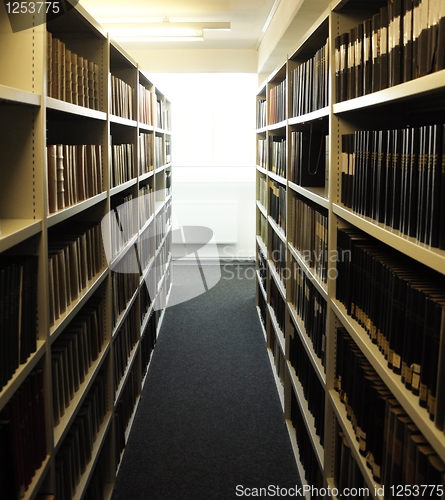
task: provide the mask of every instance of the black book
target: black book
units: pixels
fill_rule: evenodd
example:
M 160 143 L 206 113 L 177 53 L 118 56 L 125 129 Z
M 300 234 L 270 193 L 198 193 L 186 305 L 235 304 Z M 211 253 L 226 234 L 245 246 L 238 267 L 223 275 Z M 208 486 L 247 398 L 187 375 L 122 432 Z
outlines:
M 325 154 L 326 136 L 324 130 L 315 130 L 311 128 L 310 132 L 302 134 L 302 145 L 300 151 L 300 185 L 307 187 L 324 187 L 325 181 L 326 155 Z
M 402 130 L 393 130 L 393 137 L 392 170 L 392 198 L 391 221 L 391 227 L 397 230 L 400 225 L 400 211 L 401 189 L 402 170 L 401 166 Z
M 411 69 L 412 78 L 414 79 L 419 77 L 419 39 L 421 30 L 420 23 L 420 6 L 421 0 L 413 0 L 413 19 L 412 42 L 412 71 Z
M 445 227 L 445 126 L 442 126 L 442 150 L 438 152 L 438 161 L 440 164 L 439 171 L 440 169 L 440 192 L 439 221 L 440 228 Z M 445 249 L 445 231 L 441 230 L 438 231 L 439 235 L 439 239 L 438 244 L 439 248 Z
M 428 155 L 429 133 L 430 131 L 428 126 L 423 126 L 420 128 L 419 139 L 418 172 L 418 203 L 417 226 L 416 237 L 419 241 L 424 242 L 427 213 L 427 177 Z
M 428 52 L 429 54 L 428 45 L 429 36 L 428 21 L 428 14 L 429 2 L 421 0 L 419 5 L 420 13 L 420 34 L 418 38 L 417 55 L 418 65 L 418 76 L 425 76 L 428 72 L 430 65 L 428 58 Z
M 442 167 L 441 163 L 442 159 L 443 141 L 443 132 L 444 126 L 440 124 L 431 125 L 431 130 L 428 160 L 428 189 L 430 194 L 427 212 L 427 224 L 425 237 L 425 241 L 432 247 L 438 247 L 439 243 L 440 233 L 444 231 L 440 225 L 441 195 L 441 173 Z
M 413 77 L 412 70 L 413 68 L 412 64 L 413 56 L 413 0 L 404 0 L 403 5 L 404 9 L 403 22 L 403 77 L 402 81 L 406 82 L 411 80 Z
M 380 47 L 380 13 L 376 13 L 371 19 L 372 37 L 371 51 L 372 53 L 372 92 L 380 91 L 380 64 L 381 60 Z
M 340 54 L 340 91 L 341 101 L 348 100 L 348 66 L 349 68 L 348 59 L 349 33 L 345 33 L 341 35 Z
M 407 203 L 407 234 L 412 237 L 416 236 L 417 227 L 419 191 L 418 187 L 419 179 L 419 164 L 420 129 L 416 127 L 410 131 L 408 160 L 407 158 L 408 169 L 407 194 L 408 198 Z
M 384 222 L 387 226 L 391 225 L 392 205 L 393 183 L 392 167 L 395 142 L 394 141 L 395 138 L 393 130 L 389 130 L 385 133 L 387 133 L 385 161 L 384 169 L 385 173 L 386 186 L 385 195 Z
M 355 59 L 355 97 L 363 96 L 364 92 L 364 52 L 363 54 L 364 46 L 364 24 L 362 23 L 357 26 L 355 33 L 356 36 L 354 45 Z
M 391 16 L 389 20 L 392 27 L 390 36 L 391 38 L 389 57 L 390 64 L 389 65 L 389 86 L 399 85 L 402 81 L 402 59 L 403 37 L 403 27 L 402 4 L 402 0 L 394 0 L 388 3 L 389 9 Z
M 380 90 L 388 87 L 389 81 L 389 70 L 388 35 L 389 23 L 388 12 L 388 8 L 389 7 L 385 6 L 380 9 Z
M 373 32 L 371 19 L 368 19 L 363 22 L 363 94 L 366 95 L 372 92 L 372 63 L 373 59 L 372 48 L 372 38 Z
M 4 500 L 17 500 L 18 494 L 16 474 L 11 458 L 14 454 L 13 449 L 11 424 L 9 420 L 0 420 L 0 491 Z
M 437 46 L 437 51 L 435 65 L 435 70 L 438 71 L 445 69 L 445 4 L 442 2 L 440 2 L 440 10 L 438 26 L 438 30 L 437 39 L 438 39 Z
M 347 99 L 351 99 L 356 97 L 356 60 L 355 58 L 356 54 L 355 50 L 357 43 L 358 30 L 356 26 L 350 30 L 349 39 L 347 48 L 348 52 L 347 77 Z

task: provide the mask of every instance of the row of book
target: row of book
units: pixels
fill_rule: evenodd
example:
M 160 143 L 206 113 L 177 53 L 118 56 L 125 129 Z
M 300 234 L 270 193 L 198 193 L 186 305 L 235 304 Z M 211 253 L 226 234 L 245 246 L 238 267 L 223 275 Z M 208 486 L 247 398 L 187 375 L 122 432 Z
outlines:
M 140 187 L 138 201 L 139 199 L 139 227 L 143 228 L 147 222 L 154 215 L 155 209 L 155 194 L 151 185 L 147 183 Z
M 155 135 L 154 142 L 154 160 L 155 168 L 159 168 L 165 164 L 164 157 L 164 140 L 162 134 L 161 136 Z
M 267 103 L 266 99 L 261 99 L 260 97 L 257 102 L 257 127 L 258 129 L 263 128 L 267 126 Z
M 151 357 L 151 355 L 156 344 L 157 337 L 156 333 L 157 329 L 157 325 L 156 316 L 154 310 L 150 315 L 150 316 L 143 331 L 142 331 L 140 343 L 141 357 L 141 375 L 143 376 L 147 373 L 148 367 Z
M 445 410 L 443 398 L 439 397 L 445 389 L 445 292 L 442 276 L 392 250 L 368 236 L 354 229 L 338 229 L 337 238 L 339 260 L 337 264 L 338 275 L 336 298 L 345 305 L 348 314 L 360 324 L 369 336 L 373 343 L 377 344 L 387 362 L 388 368 L 400 377 L 406 388 L 418 397 L 419 405 L 425 408 L 438 429 L 444 429 Z
M 445 207 L 443 200 L 445 193 L 445 127 L 442 123 L 392 130 L 360 131 L 342 136 L 342 204 L 361 214 L 371 218 L 433 247 L 445 248 L 445 235 L 442 229 L 445 222 Z
M 132 179 L 136 176 L 136 172 L 134 162 L 134 144 L 113 144 L 111 149 L 112 155 L 111 184 L 112 188 Z
M 308 338 L 313 348 L 316 355 L 321 361 L 323 367 L 325 367 L 326 357 L 326 324 L 328 307 L 326 301 L 303 270 L 296 261 L 292 259 L 292 276 L 290 288 L 290 302 L 296 314 L 301 320 Z
M 329 257 L 328 254 L 328 214 L 326 209 L 296 194 L 292 194 L 290 204 L 291 220 L 295 221 L 288 230 L 288 237 L 289 241 L 298 252 L 308 267 L 325 283 L 327 282 L 327 273 Z
M 270 124 L 275 124 L 281 122 L 287 118 L 286 107 L 286 87 L 287 81 L 285 78 L 284 80 L 270 88 L 269 93 L 269 115 L 268 119 Z
M 153 133 L 141 133 L 139 137 L 139 176 L 149 172 L 153 171 L 154 167 L 154 150 L 153 152 L 154 144 L 154 137 Z
M 259 188 L 258 195 L 258 200 L 265 210 L 267 207 L 267 184 L 266 177 L 262 176 L 261 175 L 258 179 L 258 190 Z
M 171 137 L 167 135 L 165 137 L 164 135 L 165 149 L 165 164 L 167 164 L 171 163 Z
M 326 491 L 324 487 L 324 478 L 316 455 L 313 447 L 311 438 L 308 433 L 307 427 L 298 402 L 296 395 L 292 387 L 290 401 L 290 419 L 296 434 L 296 440 L 298 444 L 298 452 L 299 460 L 304 470 L 304 479 L 312 492 L 311 499 L 321 500 L 324 496 L 316 494 L 321 491 Z
M 99 357 L 104 341 L 103 306 L 101 297 L 93 297 L 56 340 L 51 347 L 51 363 L 53 410 L 54 426 L 58 425 L 75 394 L 85 379 L 93 362 Z
M 102 244 L 102 237 L 99 224 L 94 224 L 78 222 L 73 230 L 72 225 L 62 228 L 57 228 L 57 235 L 51 232 L 48 247 L 48 277 L 49 289 L 50 323 L 52 327 L 60 317 L 67 309 L 70 304 L 78 298 L 80 294 L 87 286 L 89 282 L 103 269 Z
M 138 287 L 140 279 L 140 265 L 137 253 L 131 249 L 113 268 L 111 272 L 111 286 L 112 308 L 112 322 L 113 326 L 116 325 L 121 314 L 126 308 L 136 291 Z
M 258 293 L 258 309 L 260 318 L 264 331 L 266 331 L 266 327 L 267 309 L 267 304 L 265 299 L 262 293 Z
M 277 324 L 284 337 L 285 327 L 286 304 L 282 296 L 278 287 L 272 278 L 270 281 L 270 289 L 269 302 L 271 310 L 275 318 Z
M 108 217 L 110 237 L 110 254 L 111 258 L 116 257 L 124 248 L 137 232 L 138 228 L 138 200 L 133 198 L 132 193 L 129 193 L 113 197 L 113 208 Z
M 258 164 L 261 168 L 267 169 L 267 140 L 265 139 L 258 139 L 257 142 L 257 153 L 258 157 L 257 158 Z
M 271 329 L 270 336 L 270 343 L 269 348 L 271 352 L 273 361 L 275 368 L 276 373 L 281 384 L 284 388 L 285 379 L 286 375 L 286 362 L 285 357 L 282 351 L 281 346 L 274 329 Z
M 71 500 L 74 496 L 80 480 L 92 458 L 93 447 L 107 411 L 106 375 L 102 370 L 97 376 L 87 396 L 78 411 L 77 415 L 61 445 L 55 457 L 55 497 L 59 500 Z
M 102 146 L 97 144 L 83 145 L 56 145 L 47 145 L 48 200 L 49 213 L 53 213 L 92 197 L 103 191 L 103 169 Z
M 287 141 L 284 137 L 276 136 L 270 136 L 269 153 L 269 170 L 274 173 L 285 178 L 286 176 L 287 145 Z
M 328 105 L 329 58 L 328 60 L 329 49 L 328 40 L 321 48 L 317 50 L 312 58 L 300 64 L 290 71 L 290 77 L 291 81 L 290 90 L 292 98 L 291 117 L 300 116 L 323 108 Z
M 445 9 L 442 0 L 388 0 L 388 4 L 383 6 L 371 18 L 367 19 L 347 32 L 336 37 L 335 45 L 336 98 L 337 102 L 374 92 L 408 81 L 445 68 Z
M 291 130 L 290 135 L 290 150 L 289 173 L 289 180 L 294 183 L 306 187 L 323 187 L 325 183 L 326 157 L 327 137 L 324 130 L 320 130 L 311 128 L 310 131 Z
M 134 105 L 133 100 L 134 102 L 133 87 L 121 79 L 111 74 L 111 86 L 110 113 L 113 115 L 132 120 L 134 119 L 134 111 L 133 109 Z
M 269 179 L 269 214 L 285 235 L 286 229 L 286 186 L 279 183 L 272 179 Z
M 355 498 L 361 500 L 366 500 L 374 498 L 366 483 L 358 462 L 353 455 L 351 448 L 345 435 L 340 429 L 337 422 L 337 430 L 335 434 L 335 452 L 334 483 L 338 491 L 342 492 L 351 491 L 351 488 L 356 493 Z
M 16 500 L 22 497 L 28 488 L 36 471 L 40 468 L 47 455 L 45 423 L 45 406 L 43 388 L 44 384 L 43 369 L 37 368 L 31 372 L 24 382 L 0 412 L 0 476 L 1 498 L 7 500 Z
M 100 88 L 100 70 L 99 65 L 69 50 L 64 42 L 55 37 L 49 32 L 47 32 L 47 92 L 48 96 L 70 103 L 96 110 L 99 110 Z
M 115 457 L 116 469 L 119 465 L 126 445 L 126 432 L 131 418 L 134 413 L 135 408 L 140 392 L 140 376 L 136 371 L 136 365 L 133 365 L 125 384 L 118 402 L 115 406 L 114 416 L 115 450 Z
M 269 249 L 271 262 L 272 262 L 278 275 L 279 275 L 283 288 L 286 286 L 287 273 L 286 260 L 286 244 L 278 234 L 274 231 L 272 231 L 271 244 Z
M 314 427 L 315 433 L 319 438 L 321 447 L 324 445 L 325 409 L 325 393 L 324 388 L 315 372 L 312 364 L 300 337 L 293 326 L 293 335 L 290 336 L 289 361 L 295 372 L 297 378 L 301 385 L 303 392 L 303 396 L 307 403 L 308 409 L 314 420 Z
M 427 490 L 422 492 L 427 498 L 442 498 L 442 492 L 437 489 L 444 484 L 445 472 L 445 465 L 374 370 L 364 355 L 344 328 L 338 328 L 337 333 L 337 353 L 335 383 L 335 388 L 339 393 L 340 399 L 345 405 L 348 417 L 352 423 L 359 452 L 366 458 L 367 466 L 371 469 L 374 480 L 385 486 L 385 498 L 397 498 L 398 485 L 428 485 Z
M 113 341 L 113 361 L 114 365 L 113 376 L 113 381 L 114 393 L 116 394 L 126 370 L 133 349 L 140 337 L 140 327 L 137 304 L 136 300 L 132 305 L 124 321 L 114 336 Z
M 156 124 L 157 128 L 167 130 L 171 130 L 171 120 L 170 107 L 169 103 L 161 99 L 156 101 L 157 116 L 157 120 Z
M 147 125 L 153 125 L 153 110 L 155 106 L 154 101 L 155 103 L 156 98 L 155 94 L 140 84 L 138 84 L 139 93 L 138 108 L 138 113 L 139 121 Z
M 259 280 L 262 286 L 264 291 L 266 291 L 267 268 L 267 260 L 265 256 L 263 256 L 261 249 L 258 249 L 257 255 L 258 271 Z
M 31 353 L 36 352 L 37 336 L 37 292 L 38 270 L 38 256 L 27 256 L 13 257 L 1 256 L 0 261 L 0 332 L 0 391 L 8 382 L 21 364 L 25 363 Z
M 155 230 L 153 222 L 147 228 L 141 235 L 138 250 L 139 248 L 139 253 L 141 268 L 144 272 L 148 267 L 154 258 L 156 254 L 156 249 Z
M 268 224 L 267 220 L 263 215 L 261 212 L 259 215 L 259 235 L 264 245 L 266 245 L 268 241 Z

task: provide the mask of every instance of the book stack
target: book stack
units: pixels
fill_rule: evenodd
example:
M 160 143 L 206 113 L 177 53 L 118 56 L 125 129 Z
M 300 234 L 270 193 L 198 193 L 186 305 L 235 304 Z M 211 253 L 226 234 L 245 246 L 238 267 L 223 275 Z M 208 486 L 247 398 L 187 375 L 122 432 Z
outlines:
M 308 267 L 325 283 L 327 282 L 328 254 L 328 215 L 327 210 L 305 198 L 293 193 L 290 202 L 290 206 L 291 216 L 293 221 L 298 221 L 298 224 L 292 224 L 288 240 L 298 252 Z
M 324 388 L 314 370 L 311 362 L 300 338 L 292 324 L 293 332 L 290 338 L 289 360 L 295 372 L 295 374 L 302 387 L 304 397 L 307 402 L 309 412 L 314 419 L 314 424 L 315 434 L 319 437 L 320 443 L 323 447 L 324 441 L 324 425 L 325 405 Z
M 132 351 L 139 339 L 139 319 L 138 315 L 137 302 L 134 302 L 120 327 L 113 337 L 113 346 L 114 382 L 113 384 L 115 396 L 116 395 L 127 366 L 131 356 Z
M 155 161 L 155 168 L 159 168 L 164 165 L 164 145 L 163 136 L 160 136 L 156 135 L 154 139 L 154 143 L 155 155 L 154 159 Z
M 138 110 L 139 121 L 147 125 L 153 125 L 153 102 L 155 98 L 155 94 L 151 92 L 142 85 L 138 84 L 139 91 Z
M 294 183 L 306 187 L 323 187 L 325 183 L 326 157 L 327 137 L 324 130 L 318 130 L 311 127 L 310 131 L 305 131 L 291 130 L 290 135 L 290 151 L 289 174 L 289 180 Z
M 335 38 L 336 101 L 338 102 L 381 90 L 441 70 L 445 68 L 445 7 L 442 0 L 390 0 L 374 15 L 349 31 Z
M 56 38 L 49 32 L 47 32 L 47 92 L 48 96 L 70 103 L 96 110 L 99 110 L 99 92 L 100 84 L 99 75 L 99 65 L 69 50 L 64 42 Z
M 151 171 L 154 169 L 153 147 L 153 137 L 154 137 L 152 133 L 141 133 L 139 137 L 139 175 L 142 175 Z
M 443 398 L 436 398 L 437 394 L 442 394 L 445 389 L 445 289 L 441 275 L 396 252 L 357 230 L 338 229 L 337 235 L 338 253 L 341 257 L 338 262 L 337 299 L 346 307 L 348 315 L 357 321 L 372 340 L 379 348 L 389 368 L 399 377 L 406 388 L 418 398 L 419 405 L 426 409 L 426 413 L 439 429 L 444 429 L 444 409 Z
M 134 178 L 136 174 L 134 162 L 134 144 L 118 144 L 120 145 L 112 144 L 112 158 L 111 181 L 111 188 L 119 185 Z
M 161 129 L 170 130 L 171 124 L 171 119 L 169 105 L 163 100 L 161 99 L 156 101 L 157 119 L 156 127 Z
M 321 361 L 325 369 L 326 351 L 325 353 L 326 336 L 327 303 L 315 286 L 311 280 L 295 260 L 292 260 L 292 279 L 290 289 L 290 303 L 296 314 L 301 320 L 308 338 L 313 347 L 315 354 Z
M 428 497 L 439 498 L 443 496 L 434 490 L 442 484 L 445 465 L 427 442 L 427 441 L 371 366 L 367 359 L 356 347 L 354 342 L 343 327 L 337 330 L 337 351 L 335 387 L 351 421 L 358 443 L 360 454 L 366 458 L 367 465 L 372 471 L 373 479 L 379 483 L 387 486 L 388 495 L 395 497 L 397 485 L 428 485 Z
M 114 266 L 111 272 L 111 286 L 112 308 L 112 325 L 115 326 L 118 322 L 121 313 L 125 311 L 128 304 L 133 297 L 138 287 L 140 276 L 140 265 L 138 253 L 132 249 L 126 253 L 124 257 Z
M 328 41 L 315 53 L 314 57 L 302 63 L 291 71 L 291 86 L 290 90 L 292 97 L 292 107 L 290 113 L 291 117 L 300 116 L 323 108 L 328 105 L 328 77 L 329 73 L 328 54 L 329 50 Z
M 274 173 L 282 177 L 286 177 L 286 171 L 287 149 L 287 143 L 286 138 L 277 136 L 270 136 L 269 157 L 269 170 Z
M 267 143 L 266 139 L 258 139 L 257 141 L 257 145 L 258 165 L 263 168 L 267 170 Z
M 51 346 L 51 361 L 53 410 L 54 426 L 58 425 L 75 394 L 88 376 L 89 369 L 101 352 L 104 340 L 103 309 L 102 298 L 93 297 Z
M 113 115 L 132 120 L 134 119 L 133 104 L 133 88 L 121 79 L 111 74 L 111 99 L 110 104 L 111 108 L 110 112 Z
M 38 256 L 31 256 L 9 257 L 2 255 L 0 259 L 0 329 L 1 333 L 0 338 L 0 390 L 6 385 L 20 365 L 26 362 L 31 353 L 36 352 L 37 338 L 37 291 L 38 269 Z
M 353 455 L 352 451 L 345 434 L 338 429 L 335 435 L 335 460 L 334 477 L 335 487 L 340 491 L 345 491 L 346 488 L 355 488 L 356 493 L 355 498 L 361 500 L 367 500 L 374 497 L 367 494 L 369 490 L 359 466 Z M 339 426 L 337 422 L 337 429 Z
M 101 145 L 57 145 L 47 145 L 48 204 L 49 213 L 54 213 L 97 195 L 103 191 L 103 168 L 102 149 Z
M 280 228 L 283 234 L 285 234 L 286 228 L 286 186 L 279 183 L 272 179 L 269 179 L 269 211 L 270 215 L 275 222 Z
M 270 250 L 271 261 L 274 266 L 277 273 L 280 279 L 284 288 L 286 284 L 287 275 L 286 258 L 286 244 L 278 234 L 274 231 L 272 231 L 272 234 Z
M 81 476 L 85 471 L 92 458 L 92 450 L 106 413 L 107 406 L 106 377 L 101 371 L 97 376 L 85 400 L 79 409 L 76 417 L 60 447 L 55 459 L 56 463 L 55 472 L 55 497 L 59 500 L 70 500 L 74 497 Z
M 265 98 L 262 98 L 257 100 L 257 127 L 258 129 L 266 127 L 267 123 L 267 118 L 266 114 L 267 110 L 267 102 Z
M 147 371 L 148 365 L 154 348 L 156 344 L 156 328 L 155 315 L 152 313 L 146 324 L 141 336 L 141 375 L 144 376 Z
M 445 128 L 443 124 L 428 125 L 392 130 L 360 131 L 342 136 L 342 204 L 361 214 L 371 218 L 433 247 L 445 248 L 445 235 L 441 228 L 445 223 L 445 206 L 442 201 L 445 196 Z
M 0 456 L 2 469 L 0 473 L 1 494 L 3 498 L 11 500 L 23 497 L 29 486 L 35 473 L 41 466 L 47 455 L 45 424 L 44 378 L 42 368 L 34 369 L 0 413 Z
M 140 314 L 140 324 L 142 325 L 144 321 L 147 314 L 151 309 L 152 301 L 153 297 L 151 297 L 148 290 L 148 286 L 144 283 L 140 286 L 139 292 Z M 150 288 L 151 291 L 155 288 Z
M 103 268 L 102 239 L 99 224 L 92 225 L 78 222 L 73 230 L 66 227 L 58 228 L 56 238 L 51 233 L 51 238 L 48 244 L 48 271 L 49 291 L 50 323 L 52 327 L 72 302 L 76 300 L 89 283 Z
M 114 417 L 114 424 L 115 440 L 116 444 L 115 449 L 116 468 L 120 463 L 126 444 L 126 439 L 125 434 L 136 405 L 140 392 L 140 388 L 139 377 L 136 369 L 136 365 L 133 365 L 119 399 L 115 406 Z
M 139 194 L 138 198 L 139 204 L 139 227 L 143 228 L 149 219 L 153 216 L 155 209 L 155 196 L 154 192 L 152 188 L 148 183 L 139 188 Z
M 307 427 L 302 415 L 300 407 L 297 398 L 293 389 L 291 390 L 290 405 L 290 418 L 296 434 L 296 441 L 298 444 L 298 452 L 299 460 L 304 470 L 304 478 L 311 489 L 313 488 L 319 490 L 324 487 L 324 481 L 323 474 L 320 468 L 318 460 L 313 448 L 311 439 L 308 433 Z
M 283 298 L 279 289 L 274 280 L 271 280 L 270 293 L 270 299 L 269 301 L 271 314 L 275 317 L 276 322 L 284 337 L 285 325 L 285 313 L 286 307 L 285 302 Z
M 275 124 L 280 122 L 286 119 L 286 78 L 284 80 L 270 88 L 269 93 L 269 124 Z
M 112 209 L 110 216 L 110 230 L 111 252 L 112 257 L 118 256 L 120 253 L 135 234 L 138 228 L 137 207 L 137 200 L 133 200 L 133 195 L 130 193 L 126 195 L 118 195 L 114 196 L 112 201 L 114 206 Z

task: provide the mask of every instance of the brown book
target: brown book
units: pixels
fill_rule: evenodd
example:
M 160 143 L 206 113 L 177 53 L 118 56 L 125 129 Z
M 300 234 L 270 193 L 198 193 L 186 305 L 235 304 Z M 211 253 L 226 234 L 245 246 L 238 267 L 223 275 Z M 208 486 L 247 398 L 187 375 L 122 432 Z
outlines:
M 48 207 L 49 213 L 55 213 L 58 209 L 58 194 L 57 190 L 58 186 L 57 169 L 57 162 L 56 157 L 57 153 L 56 149 L 56 145 L 47 145 L 47 166 L 48 188 Z
M 56 165 L 57 187 L 57 206 L 59 210 L 64 209 L 65 207 L 65 193 L 64 169 L 63 154 L 63 145 L 56 145 Z
M 423 485 L 427 484 L 428 456 L 436 454 L 434 450 L 430 445 L 426 444 L 420 444 L 416 450 L 416 465 L 415 480 L 414 484 Z

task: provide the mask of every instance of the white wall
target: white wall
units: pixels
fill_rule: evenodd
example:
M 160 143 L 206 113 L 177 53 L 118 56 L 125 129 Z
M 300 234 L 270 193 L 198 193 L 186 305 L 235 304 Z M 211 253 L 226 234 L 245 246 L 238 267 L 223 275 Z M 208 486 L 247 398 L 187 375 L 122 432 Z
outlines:
M 221 258 L 242 260 L 255 257 L 255 124 L 257 77 L 256 73 L 240 74 L 201 73 L 197 74 L 148 74 L 149 78 L 155 83 L 172 102 L 173 211 L 177 200 L 236 200 L 238 204 L 237 217 L 232 222 L 237 228 L 238 237 L 236 243 L 224 244 L 201 250 L 200 255 L 210 260 Z M 200 218 L 197 212 L 196 219 L 198 226 Z

